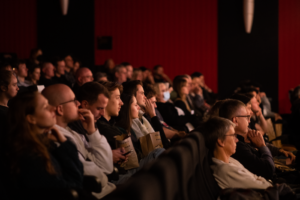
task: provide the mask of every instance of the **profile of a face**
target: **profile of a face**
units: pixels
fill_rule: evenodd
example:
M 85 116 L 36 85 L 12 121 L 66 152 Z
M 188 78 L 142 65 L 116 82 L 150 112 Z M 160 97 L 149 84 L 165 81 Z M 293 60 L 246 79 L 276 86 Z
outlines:
M 137 102 L 136 97 L 133 96 L 132 98 L 132 102 L 130 108 L 131 114 L 131 118 L 134 119 L 138 118 L 138 116 L 140 108 Z
M 226 133 L 223 141 L 219 139 L 218 140 L 219 145 L 223 147 L 225 153 L 229 156 L 233 155 L 236 151 L 236 144 L 238 141 L 238 140 L 235 134 L 235 130 L 233 126 L 230 126 L 230 127 L 227 133 Z

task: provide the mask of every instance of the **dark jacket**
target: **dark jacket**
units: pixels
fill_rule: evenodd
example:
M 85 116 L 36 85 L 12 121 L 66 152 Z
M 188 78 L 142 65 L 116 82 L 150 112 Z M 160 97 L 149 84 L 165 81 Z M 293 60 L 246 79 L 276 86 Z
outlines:
M 257 150 L 249 144 L 248 144 L 244 142 L 244 138 L 242 136 L 238 135 L 238 140 L 236 148 L 236 153 L 232 155 L 233 158 L 237 160 L 247 169 L 254 174 L 261 176 L 268 180 L 268 179 L 272 179 L 273 175 L 275 171 L 275 166 L 273 160 L 273 158 L 269 149 L 267 146 L 262 147 L 258 150 Z
M 199 126 L 201 119 L 201 117 L 197 117 L 196 115 L 192 115 L 190 111 L 187 108 L 185 103 L 181 100 L 176 100 L 174 104 L 177 107 L 183 110 L 185 114 L 185 116 L 188 120 L 194 127 L 195 128 L 197 128 Z
M 53 79 L 47 79 L 43 76 L 41 76 L 41 77 L 38 83 L 40 84 L 38 85 L 45 85 L 43 86 L 47 87 L 54 84 L 58 84 L 60 82 L 58 82 L 52 78 Z
M 23 189 L 48 189 L 52 188 L 53 189 L 76 188 L 82 188 L 83 174 L 83 166 L 78 157 L 78 153 L 75 145 L 71 141 L 66 141 L 58 147 L 54 147 L 49 151 L 52 164 L 56 172 L 56 175 L 51 175 L 46 171 L 44 166 L 40 158 L 34 155 L 25 155 L 21 158 L 19 168 L 20 166 L 20 172 L 13 183 L 16 188 Z
M 70 87 L 71 89 L 72 87 L 72 83 L 66 79 L 65 75 L 61 75 L 60 77 L 54 76 L 52 79 L 57 82 L 63 84 L 64 84 Z

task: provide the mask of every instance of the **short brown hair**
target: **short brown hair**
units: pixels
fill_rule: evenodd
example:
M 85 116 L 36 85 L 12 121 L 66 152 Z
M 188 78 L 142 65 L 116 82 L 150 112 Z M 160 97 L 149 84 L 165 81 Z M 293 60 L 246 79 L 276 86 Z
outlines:
M 115 90 L 118 89 L 119 89 L 121 94 L 123 91 L 123 86 L 117 83 L 108 81 L 107 82 L 105 81 L 99 81 L 99 83 L 105 87 L 108 91 L 110 93 Z
M 2 86 L 6 88 L 7 90 L 9 83 L 10 85 L 11 77 L 13 76 L 13 72 L 12 71 L 4 70 L 0 70 L 0 92 L 3 92 L 1 88 Z
M 234 116 L 234 115 L 240 107 L 245 107 L 245 104 L 242 102 L 238 100 L 232 99 L 228 99 L 224 102 L 223 102 L 219 109 L 219 117 L 222 117 L 231 120 Z
M 136 96 L 137 90 L 138 90 L 137 87 L 139 85 L 143 86 L 143 83 L 139 80 L 134 80 L 126 82 L 125 82 L 121 85 L 123 85 L 123 90 L 124 88 L 123 92 L 127 94 Z
M 157 94 L 153 86 L 154 85 L 149 84 L 145 84 L 143 88 L 144 88 L 145 95 L 147 99 L 149 99 L 157 95 Z
M 78 101 L 83 102 L 81 101 L 85 100 L 90 104 L 94 104 L 97 100 L 99 95 L 102 94 L 106 97 L 110 99 L 110 95 L 106 87 L 105 87 L 99 83 L 95 82 L 88 82 L 86 83 L 80 87 L 77 93 L 77 97 Z

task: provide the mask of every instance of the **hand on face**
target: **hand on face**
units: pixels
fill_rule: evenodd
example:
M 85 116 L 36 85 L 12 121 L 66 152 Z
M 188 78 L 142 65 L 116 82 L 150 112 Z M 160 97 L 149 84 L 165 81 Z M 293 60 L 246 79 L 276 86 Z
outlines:
M 96 131 L 94 121 L 95 123 L 94 118 L 94 117 L 90 110 L 81 108 L 82 109 L 78 109 L 78 111 L 79 117 L 85 130 L 89 133 L 87 134 L 92 134 Z
M 264 139 L 261 133 L 260 132 L 255 130 L 249 129 L 248 134 L 247 133 L 248 138 L 252 143 L 254 145 L 258 148 L 265 146 L 266 146 L 265 143 Z
M 148 114 L 151 118 L 155 116 L 156 116 L 155 109 L 151 102 L 149 101 L 151 100 L 145 99 L 145 105 L 146 103 L 145 110 L 146 114 Z

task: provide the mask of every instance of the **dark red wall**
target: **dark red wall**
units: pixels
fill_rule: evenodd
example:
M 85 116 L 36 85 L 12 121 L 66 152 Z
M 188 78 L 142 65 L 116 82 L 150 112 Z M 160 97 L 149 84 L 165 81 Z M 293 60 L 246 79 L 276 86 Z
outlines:
M 0 52 L 13 52 L 17 54 L 19 58 L 28 58 L 30 54 L 30 50 L 36 47 L 37 43 L 37 31 L 36 8 L 36 0 L 7 0 L 3 1 L 0 1 Z
M 217 91 L 217 0 L 192 0 L 188 1 L 174 0 L 143 0 L 130 0 L 126 1 L 122 0 L 95 0 L 95 44 L 97 36 L 112 36 L 113 40 L 113 50 L 97 50 L 95 45 L 95 63 L 98 65 L 103 63 L 107 58 L 113 58 L 116 63 L 126 61 L 132 63 L 134 67 L 145 66 L 152 69 L 154 65 L 159 64 L 163 65 L 167 74 L 172 78 L 177 75 L 197 71 L 202 72 L 205 76 L 207 84 L 215 91 Z
M 291 105 L 289 101 L 288 94 L 288 90 L 300 84 L 300 0 L 279 0 L 279 79 L 278 83 L 279 93 L 279 113 L 290 113 L 290 109 Z

